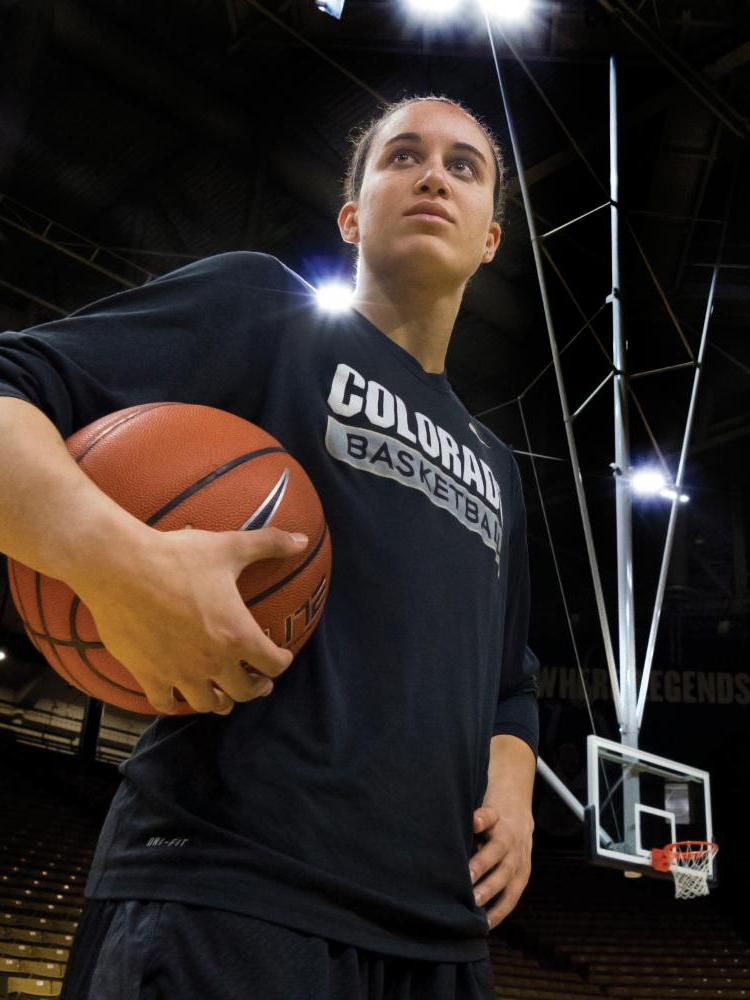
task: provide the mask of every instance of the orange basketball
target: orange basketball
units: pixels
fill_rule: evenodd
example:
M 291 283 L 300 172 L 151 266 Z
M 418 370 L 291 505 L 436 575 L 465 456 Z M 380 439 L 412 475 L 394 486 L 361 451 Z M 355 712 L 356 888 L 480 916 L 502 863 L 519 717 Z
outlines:
M 282 559 L 266 559 L 247 566 L 236 583 L 247 607 L 272 641 L 296 654 L 310 637 L 320 619 L 327 596 L 331 567 L 330 536 L 317 492 L 302 467 L 275 438 L 256 425 L 224 411 L 206 406 L 176 403 L 149 403 L 117 411 L 77 431 L 66 441 L 69 450 L 84 472 L 111 498 L 143 522 L 164 531 L 189 527 L 207 530 L 247 530 L 272 525 L 287 531 L 305 532 L 310 544 L 298 555 Z M 12 596 L 32 643 L 60 676 L 88 695 L 121 708 L 147 714 L 157 714 L 128 670 L 103 647 L 90 611 L 66 584 L 41 574 L 9 558 L 9 577 Z M 192 708 L 181 698 L 177 714 L 191 714 Z

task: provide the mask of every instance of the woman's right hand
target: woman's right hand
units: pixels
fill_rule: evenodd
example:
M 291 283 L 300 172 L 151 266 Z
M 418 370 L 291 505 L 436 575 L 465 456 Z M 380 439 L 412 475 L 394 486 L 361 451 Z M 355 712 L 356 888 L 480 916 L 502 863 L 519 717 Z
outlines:
M 245 605 L 235 582 L 246 565 L 269 558 L 290 558 L 309 544 L 306 537 L 270 527 L 249 531 L 211 531 L 188 529 L 161 532 L 144 525 L 143 544 L 134 550 L 127 572 L 102 573 L 71 585 L 92 614 L 104 647 L 130 671 L 157 712 L 169 715 L 176 708 L 175 687 L 195 711 L 228 714 L 236 702 L 248 701 L 271 692 L 274 679 L 291 665 L 293 653 L 276 645 L 262 630 Z

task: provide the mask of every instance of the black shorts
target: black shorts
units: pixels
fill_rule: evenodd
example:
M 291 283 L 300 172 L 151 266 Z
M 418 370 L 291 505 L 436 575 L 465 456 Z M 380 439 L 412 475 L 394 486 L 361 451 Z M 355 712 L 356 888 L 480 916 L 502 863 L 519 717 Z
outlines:
M 495 1000 L 492 967 L 489 958 L 463 963 L 444 963 L 389 956 L 307 934 L 241 914 L 172 902 L 128 900 L 88 900 L 75 938 L 60 1000 Z

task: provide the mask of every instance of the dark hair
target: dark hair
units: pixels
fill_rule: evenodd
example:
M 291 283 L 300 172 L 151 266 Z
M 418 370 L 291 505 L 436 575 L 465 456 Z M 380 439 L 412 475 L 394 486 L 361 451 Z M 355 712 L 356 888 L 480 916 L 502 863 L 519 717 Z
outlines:
M 393 114 L 410 105 L 427 101 L 444 103 L 461 111 L 474 121 L 483 133 L 491 148 L 494 158 L 496 170 L 493 198 L 494 208 L 493 216 L 496 221 L 502 221 L 504 211 L 505 191 L 505 172 L 503 156 L 495 135 L 481 120 L 460 102 L 450 97 L 432 95 L 406 97 L 396 102 L 385 105 L 371 121 L 349 137 L 352 145 L 344 181 L 344 201 L 354 201 L 358 199 L 364 177 L 367 158 L 375 138 L 381 127 Z

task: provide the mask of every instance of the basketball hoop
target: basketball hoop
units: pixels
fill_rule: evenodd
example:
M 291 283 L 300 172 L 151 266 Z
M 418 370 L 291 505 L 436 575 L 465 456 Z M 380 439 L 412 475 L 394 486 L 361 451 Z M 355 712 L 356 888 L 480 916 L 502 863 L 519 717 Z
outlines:
M 690 899 L 708 895 L 708 878 L 711 868 L 711 864 L 719 849 L 717 844 L 707 841 L 684 841 L 667 844 L 664 848 L 655 848 L 651 851 L 653 868 L 659 871 L 670 871 L 675 881 L 675 899 Z

